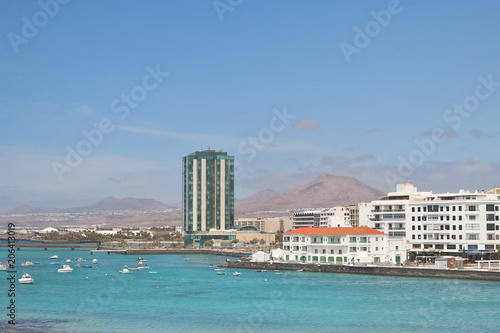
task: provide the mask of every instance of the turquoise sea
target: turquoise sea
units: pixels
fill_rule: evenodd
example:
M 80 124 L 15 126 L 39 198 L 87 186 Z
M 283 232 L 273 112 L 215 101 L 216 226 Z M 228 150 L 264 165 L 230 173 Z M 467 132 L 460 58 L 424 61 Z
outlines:
M 137 257 L 103 253 L 90 254 L 90 250 L 24 249 L 16 253 L 18 272 L 16 278 L 20 278 L 23 270 L 19 263 L 27 260 L 40 263 L 27 268 L 35 280 L 34 285 L 16 285 L 16 313 L 18 324 L 15 328 L 8 324 L 7 309 L 10 299 L 7 295 L 9 284 L 5 277 L 0 284 L 0 332 L 242 332 L 472 332 L 500 332 L 500 321 L 498 315 L 500 307 L 500 282 L 391 277 L 295 272 L 285 272 L 281 275 L 270 272 L 241 271 L 241 276 L 235 277 L 230 269 L 226 276 L 217 275 L 211 264 L 217 265 L 224 257 L 193 255 L 188 262 L 180 255 L 155 255 L 143 256 L 156 274 L 151 274 L 146 270 L 136 271 L 132 274 L 119 274 L 124 265 L 137 267 Z M 74 272 L 67 274 L 56 273 L 68 255 L 73 261 Z M 75 268 L 76 257 L 83 257 L 92 268 Z M 7 261 L 7 249 L 2 249 L 0 261 Z M 48 259 L 55 254 L 59 256 L 58 265 L 51 265 L 55 260 Z M 96 265 L 90 263 L 94 257 L 100 262 Z

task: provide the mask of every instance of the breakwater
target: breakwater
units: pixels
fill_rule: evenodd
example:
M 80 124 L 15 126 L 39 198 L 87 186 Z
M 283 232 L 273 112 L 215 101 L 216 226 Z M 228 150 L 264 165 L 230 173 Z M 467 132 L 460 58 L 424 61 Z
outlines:
M 302 270 L 306 272 L 335 273 L 372 275 L 397 276 L 435 278 L 461 279 L 478 280 L 500 281 L 500 271 L 490 271 L 467 269 L 458 270 L 456 269 L 440 269 L 408 267 L 394 266 L 395 267 L 373 266 L 339 265 L 281 263 L 239 261 L 232 260 L 220 264 L 219 266 L 223 267 L 240 269 L 271 270 L 282 270 L 297 271 Z

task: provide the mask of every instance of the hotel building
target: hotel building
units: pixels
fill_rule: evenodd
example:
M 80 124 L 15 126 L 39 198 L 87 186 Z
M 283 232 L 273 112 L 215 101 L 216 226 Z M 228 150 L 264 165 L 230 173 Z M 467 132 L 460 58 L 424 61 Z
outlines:
M 224 152 L 212 150 L 194 152 L 183 158 L 183 185 L 182 189 L 183 203 L 182 209 L 183 217 L 184 240 L 186 245 L 199 245 L 203 246 L 204 242 L 215 238 L 229 241 L 231 233 L 224 232 L 234 227 L 234 157 Z

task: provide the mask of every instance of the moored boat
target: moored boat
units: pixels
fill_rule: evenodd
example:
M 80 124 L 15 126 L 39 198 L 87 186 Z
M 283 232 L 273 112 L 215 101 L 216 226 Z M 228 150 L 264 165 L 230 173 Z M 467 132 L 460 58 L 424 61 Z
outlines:
M 31 276 L 31 275 L 25 272 L 22 276 L 22 278 L 18 279 L 19 283 L 22 284 L 31 284 L 35 281 L 34 280 Z
M 69 266 L 71 265 L 63 265 L 63 268 L 58 269 L 58 273 L 71 273 L 73 270 L 74 269 Z
M 129 274 L 133 273 L 133 272 L 126 268 L 123 268 L 123 270 L 119 271 L 120 273 L 125 274 Z

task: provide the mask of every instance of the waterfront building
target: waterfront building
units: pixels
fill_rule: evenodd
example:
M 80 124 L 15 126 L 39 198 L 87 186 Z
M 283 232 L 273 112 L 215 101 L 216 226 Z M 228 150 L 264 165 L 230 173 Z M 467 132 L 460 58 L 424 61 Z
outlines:
M 403 248 L 411 255 L 423 259 L 432 258 L 436 255 L 460 255 L 471 260 L 496 258 L 496 251 L 500 242 L 499 218 L 500 196 L 500 189 L 495 189 L 487 192 L 481 191 L 473 192 L 462 190 L 456 193 L 436 194 L 432 192 L 418 192 L 416 187 L 411 184 L 397 184 L 397 191 L 389 193 L 386 197 L 367 203 L 359 203 L 359 215 L 360 225 L 365 225 L 388 234 L 389 240 L 394 247 Z
M 213 238 L 226 239 L 227 235 L 224 231 L 234 228 L 234 156 L 229 156 L 226 152 L 211 150 L 193 152 L 183 158 L 183 185 L 182 189 L 183 203 L 183 224 L 185 245 L 202 245 Z
M 408 230 L 409 250 L 417 256 L 432 256 L 436 254 L 447 255 L 462 255 L 471 260 L 492 259 L 492 254 L 496 259 L 496 254 L 500 241 L 500 188 L 489 192 L 479 191 L 472 192 L 461 190 L 457 193 L 431 194 L 425 197 L 423 201 L 415 201 L 410 203 L 410 215 L 408 219 Z
M 387 235 L 380 231 L 366 227 L 337 227 L 331 228 L 325 227 L 323 228 L 301 228 L 290 231 L 284 234 L 283 248 L 286 261 L 301 261 L 307 263 L 351 264 L 358 263 L 381 263 L 388 262 L 399 263 L 399 259 L 396 260 L 396 252 L 390 253 L 388 246 Z

